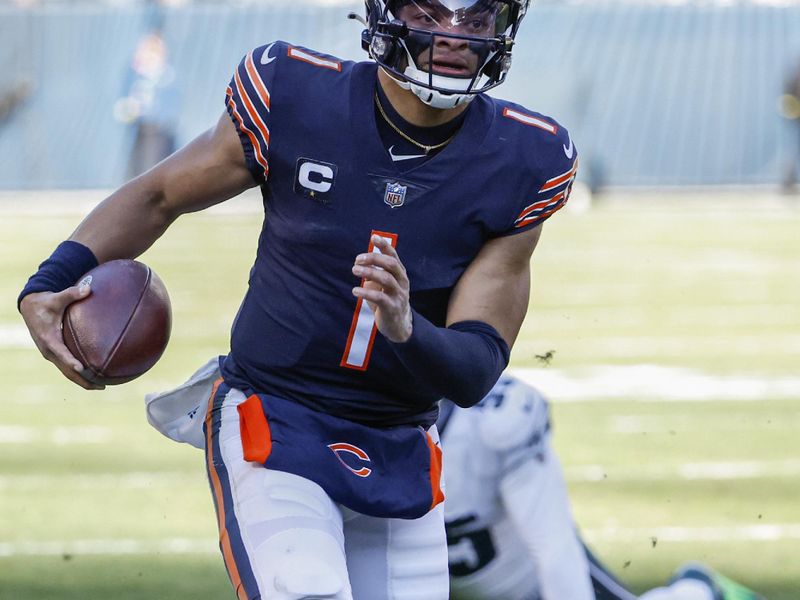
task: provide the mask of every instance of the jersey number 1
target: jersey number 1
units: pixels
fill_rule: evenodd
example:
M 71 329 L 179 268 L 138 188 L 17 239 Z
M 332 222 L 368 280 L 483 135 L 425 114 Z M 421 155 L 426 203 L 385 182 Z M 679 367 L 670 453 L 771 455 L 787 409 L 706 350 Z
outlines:
M 360 298 L 357 302 L 348 338 L 341 361 L 340 366 L 356 370 L 363 371 L 367 369 L 374 341 L 377 331 L 374 314 L 367 302 Z M 371 235 L 377 235 L 383 238 L 395 248 L 397 243 L 397 234 L 373 230 Z M 367 252 L 375 252 L 380 253 L 379 249 L 371 241 Z M 360 285 L 364 285 L 363 278 Z

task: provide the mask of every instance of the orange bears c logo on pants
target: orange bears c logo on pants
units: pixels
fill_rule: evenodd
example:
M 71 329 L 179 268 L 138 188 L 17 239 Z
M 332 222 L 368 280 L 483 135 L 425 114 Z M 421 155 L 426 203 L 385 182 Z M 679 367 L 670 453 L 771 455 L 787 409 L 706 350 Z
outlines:
M 329 444 L 328 447 L 335 453 L 337 458 L 341 463 L 344 466 L 357 476 L 362 477 L 368 477 L 372 471 L 369 467 L 363 467 L 359 469 L 355 469 L 347 464 L 342 458 L 340 454 L 342 452 L 354 455 L 361 460 L 367 462 L 372 462 L 367 454 L 367 453 L 357 446 L 344 442 Z

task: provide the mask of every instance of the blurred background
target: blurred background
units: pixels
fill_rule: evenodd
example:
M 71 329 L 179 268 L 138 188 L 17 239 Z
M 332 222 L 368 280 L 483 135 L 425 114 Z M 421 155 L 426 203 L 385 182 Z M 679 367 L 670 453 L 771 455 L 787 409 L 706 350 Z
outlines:
M 770 600 L 800 600 L 800 262 L 800 6 L 795 0 L 536 0 L 521 27 L 510 76 L 495 93 L 553 117 L 568 127 L 581 155 L 579 183 L 567 208 L 549 221 L 534 259 L 531 307 L 512 356 L 511 369 L 544 391 L 553 403 L 555 442 L 565 467 L 577 521 L 590 546 L 637 592 L 663 582 L 685 560 L 701 560 L 762 592 Z M 0 373 L 5 390 L 0 413 L 0 600 L 115 598 L 223 598 L 232 597 L 216 546 L 213 510 L 199 453 L 162 438 L 145 423 L 142 399 L 147 392 L 176 386 L 212 355 L 226 352 L 229 326 L 244 292 L 262 216 L 258 190 L 202 213 L 184 217 L 142 258 L 160 274 L 170 290 L 174 312 L 173 339 L 161 362 L 141 379 L 96 395 L 73 387 L 37 355 L 16 310 L 15 297 L 34 268 L 108 192 L 211 126 L 223 111 L 225 87 L 241 57 L 253 47 L 278 39 L 344 58 L 361 60 L 360 24 L 345 17 L 363 4 L 333 0 L 251 1 L 0 0 Z
M 637 186 L 777 185 L 794 182 L 800 151 L 800 102 L 796 97 L 800 67 L 800 4 L 791 0 L 538 1 L 526 21 L 514 53 L 514 66 L 501 94 L 564 121 L 582 145 L 582 178 L 594 189 Z M 0 2 L 0 156 L 0 189 L 89 188 L 117 186 L 129 174 L 131 152 L 142 137 L 141 124 L 160 128 L 171 143 L 181 145 L 216 121 L 232 67 L 247 50 L 268 40 L 282 39 L 347 58 L 361 59 L 358 23 L 344 18 L 349 10 L 364 12 L 359 1 L 171 1 L 167 2 L 4 0 Z

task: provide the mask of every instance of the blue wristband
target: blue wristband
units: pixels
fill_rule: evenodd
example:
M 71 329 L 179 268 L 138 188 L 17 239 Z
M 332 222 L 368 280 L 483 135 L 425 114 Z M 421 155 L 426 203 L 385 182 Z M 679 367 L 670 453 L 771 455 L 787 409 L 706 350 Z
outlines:
M 23 298 L 29 294 L 46 291 L 59 292 L 76 284 L 85 273 L 99 265 L 98 260 L 90 249 L 84 245 L 77 242 L 68 240 L 61 243 L 47 260 L 41 263 L 37 272 L 29 278 L 18 298 L 17 303 L 18 309 Z
M 404 343 L 389 342 L 395 353 L 404 365 L 413 375 L 420 386 L 427 391 L 451 400 L 460 406 L 469 407 L 479 402 L 492 388 L 506 367 L 510 357 L 509 346 L 495 328 L 483 321 L 461 321 L 446 328 L 438 327 L 412 309 L 413 325 L 411 337 Z

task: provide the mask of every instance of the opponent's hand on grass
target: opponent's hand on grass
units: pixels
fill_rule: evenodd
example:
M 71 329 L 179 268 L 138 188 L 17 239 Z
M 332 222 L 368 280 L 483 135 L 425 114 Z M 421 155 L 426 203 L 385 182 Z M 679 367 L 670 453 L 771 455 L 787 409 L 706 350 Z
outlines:
M 20 304 L 20 312 L 35 344 L 45 359 L 51 362 L 70 380 L 88 390 L 96 390 L 105 389 L 103 385 L 92 383 L 81 375 L 85 368 L 69 350 L 63 341 L 62 322 L 65 310 L 69 304 L 87 297 L 91 292 L 89 286 L 74 286 L 57 293 L 51 292 L 32 293 L 25 296 Z
M 406 270 L 391 243 L 381 236 L 373 235 L 371 241 L 380 252 L 371 252 L 358 255 L 352 268 L 353 274 L 362 278 L 362 285 L 352 289 L 353 296 L 364 299 L 375 314 L 375 319 L 378 330 L 390 341 L 400 343 L 407 341 L 412 333 L 412 318 L 409 300 L 409 292 L 410 286 Z

